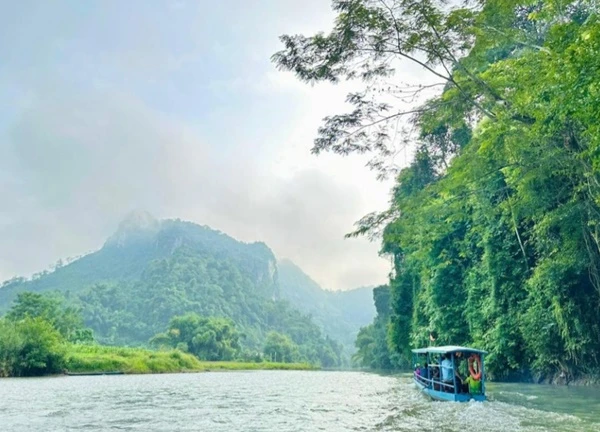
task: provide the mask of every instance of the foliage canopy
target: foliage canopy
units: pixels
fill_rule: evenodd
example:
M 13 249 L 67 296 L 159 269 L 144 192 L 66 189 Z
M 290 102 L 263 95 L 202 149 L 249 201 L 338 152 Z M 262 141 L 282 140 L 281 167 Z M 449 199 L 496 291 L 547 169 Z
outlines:
M 490 351 L 488 370 L 495 378 L 523 372 L 578 374 L 600 369 L 600 166 L 599 99 L 600 29 L 597 2 L 582 0 L 495 0 L 469 1 L 453 6 L 441 1 L 379 0 L 339 0 L 332 3 L 337 16 L 332 32 L 313 36 L 282 36 L 284 49 L 272 57 L 279 66 L 307 82 L 362 79 L 365 90 L 347 97 L 355 111 L 326 118 L 315 142 L 313 152 L 371 153 L 371 166 L 384 172 L 399 135 L 415 145 L 414 161 L 398 173 L 389 211 L 364 217 L 354 234 L 382 234 L 382 252 L 394 257 L 395 271 L 390 281 L 391 311 L 385 338 L 392 353 L 407 358 L 410 347 L 428 345 L 431 331 L 440 335 L 435 343 L 470 344 Z M 391 96 L 415 90 L 399 85 L 399 59 L 416 62 L 439 80 L 441 92 L 428 95 L 409 110 Z M 384 337 L 373 328 L 362 331 L 359 345 L 368 347 Z M 408 116 L 408 130 L 400 130 L 396 125 L 400 116 Z M 363 352 L 363 362 L 374 361 Z M 383 81 L 393 82 L 383 89 Z

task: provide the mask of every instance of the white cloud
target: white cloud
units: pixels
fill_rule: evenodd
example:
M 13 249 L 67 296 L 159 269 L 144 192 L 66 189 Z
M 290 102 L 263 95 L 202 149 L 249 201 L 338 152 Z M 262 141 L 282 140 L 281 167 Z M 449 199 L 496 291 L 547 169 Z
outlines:
M 8 201 L 2 204 L 2 213 L 8 215 L 0 226 L 2 266 L 4 272 L 32 273 L 61 258 L 99 247 L 125 213 L 135 208 L 144 208 L 161 217 L 181 217 L 212 226 L 245 241 L 264 240 L 279 256 L 292 258 L 325 286 L 337 289 L 384 281 L 387 270 L 386 263 L 377 258 L 377 246 L 363 241 L 343 241 L 343 235 L 352 228 L 352 223 L 374 204 L 370 196 L 352 177 L 340 172 L 326 170 L 318 158 L 307 156 L 309 140 L 305 149 L 292 148 L 292 153 L 306 160 L 296 167 L 285 143 L 281 144 L 282 156 L 277 169 L 264 160 L 257 164 L 237 155 L 225 158 L 185 123 L 150 109 L 138 100 L 117 93 L 74 95 L 63 89 L 40 98 L 13 124 L 8 148 L 14 156 L 13 164 L 1 168 L 21 180 L 9 189 L 21 197 L 21 205 L 15 208 Z M 355 266 L 360 262 L 365 271 L 349 285 L 345 272 L 358 273 Z M 370 174 L 361 174 L 367 182 Z M 280 155 L 272 154 L 274 163 Z M 382 192 L 386 186 L 378 185 Z
M 175 1 L 163 11 L 158 5 L 135 12 L 123 3 L 102 4 L 101 13 L 77 15 L 76 9 L 57 5 L 44 11 L 55 16 L 42 20 L 38 17 L 26 26 L 32 33 L 21 38 L 22 28 L 11 26 L 6 33 L 15 44 L 0 43 L 0 56 L 11 59 L 0 72 L 0 95 L 12 95 L 10 101 L 0 104 L 0 270 L 0 278 L 35 272 L 58 259 L 99 248 L 124 215 L 136 208 L 146 209 L 158 217 L 178 217 L 206 224 L 246 241 L 265 240 L 280 258 L 291 258 L 324 286 L 335 289 L 385 282 L 390 265 L 376 254 L 380 246 L 363 239 L 343 240 L 353 223 L 366 213 L 386 208 L 391 183 L 380 183 L 365 167 L 366 158 L 309 154 L 323 116 L 347 110 L 345 95 L 356 83 L 305 85 L 292 74 L 277 71 L 268 58 L 280 47 L 277 37 L 282 33 L 308 33 L 329 28 L 332 16 L 328 3 L 317 0 L 274 0 L 258 4 L 222 2 L 209 9 L 194 2 Z M 407 66 L 403 71 L 406 80 L 420 79 L 422 71 Z M 22 12 L 23 19 L 39 15 Z

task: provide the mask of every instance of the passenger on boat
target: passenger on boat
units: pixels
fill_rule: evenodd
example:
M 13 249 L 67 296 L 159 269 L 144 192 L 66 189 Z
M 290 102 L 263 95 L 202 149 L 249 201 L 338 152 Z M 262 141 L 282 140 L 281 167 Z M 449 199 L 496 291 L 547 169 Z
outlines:
M 480 394 L 481 392 L 481 381 L 479 380 L 475 380 L 472 376 L 468 376 L 463 382 L 463 384 L 468 387 L 467 388 L 468 393 L 473 394 Z
M 452 361 L 449 354 L 444 354 L 442 358 L 441 367 L 442 382 L 445 384 L 442 390 L 449 392 L 453 392 L 454 376 L 454 371 Z
M 477 394 L 481 393 L 481 380 L 480 361 L 478 355 L 472 354 L 469 359 L 469 367 L 467 373 L 467 378 L 463 381 L 465 386 L 467 386 L 467 391 L 471 394 Z
M 442 390 L 440 384 L 440 370 L 439 363 L 434 358 L 434 363 L 430 366 L 431 372 L 431 376 L 433 389 L 438 391 Z
M 462 377 L 461 370 L 468 377 L 468 371 L 465 372 L 463 365 L 465 365 L 463 353 L 461 352 L 455 352 L 455 375 L 457 378 L 457 393 L 468 393 L 468 385 Z

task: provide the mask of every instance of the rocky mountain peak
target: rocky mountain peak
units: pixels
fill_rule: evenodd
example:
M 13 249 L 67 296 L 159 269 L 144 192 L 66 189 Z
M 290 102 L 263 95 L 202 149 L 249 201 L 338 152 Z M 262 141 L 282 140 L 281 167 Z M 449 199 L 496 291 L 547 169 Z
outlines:
M 120 223 L 115 233 L 107 240 L 106 245 L 110 245 L 123 246 L 133 241 L 152 236 L 160 230 L 161 222 L 148 212 L 143 210 L 135 210 L 127 215 Z

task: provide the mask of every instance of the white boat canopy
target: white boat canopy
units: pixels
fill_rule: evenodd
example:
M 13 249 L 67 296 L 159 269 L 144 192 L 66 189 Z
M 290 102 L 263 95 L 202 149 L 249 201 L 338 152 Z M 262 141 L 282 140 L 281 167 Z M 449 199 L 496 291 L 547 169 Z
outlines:
M 428 354 L 426 353 L 439 354 L 460 352 L 476 353 L 481 354 L 487 354 L 487 351 L 479 350 L 474 348 L 458 346 L 453 346 L 444 346 L 421 348 L 417 349 L 413 349 L 412 352 L 416 354 Z

